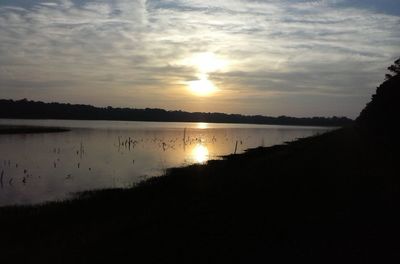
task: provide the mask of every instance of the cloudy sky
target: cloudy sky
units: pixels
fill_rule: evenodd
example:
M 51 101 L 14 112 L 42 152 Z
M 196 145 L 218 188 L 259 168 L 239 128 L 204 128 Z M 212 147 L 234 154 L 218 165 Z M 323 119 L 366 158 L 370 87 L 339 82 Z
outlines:
M 384 77 L 385 70 L 400 54 L 400 2 L 396 0 L 215 0 L 102 0 L 95 1 L 71 0 L 46 1 L 35 0 L 0 0 L 0 98 L 22 99 L 91 104 L 99 106 L 150 107 L 208 112 L 212 111 L 249 114 L 304 116 L 341 116 L 356 117 Z

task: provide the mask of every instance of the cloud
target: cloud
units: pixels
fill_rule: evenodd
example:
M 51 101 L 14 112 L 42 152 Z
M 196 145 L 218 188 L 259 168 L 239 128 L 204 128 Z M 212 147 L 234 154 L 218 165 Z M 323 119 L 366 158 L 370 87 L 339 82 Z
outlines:
M 293 0 L 280 1 L 272 0 L 225 0 L 221 1 L 199 0 L 118 0 L 82 1 L 61 0 L 55 1 L 7 1 L 0 5 L 0 96 L 18 98 L 28 90 L 35 98 L 46 100 L 69 100 L 73 102 L 142 107 L 158 107 L 174 109 L 224 111 L 267 114 L 306 115 L 330 114 L 355 116 L 367 101 L 374 88 L 382 79 L 385 69 L 398 54 L 400 45 L 399 16 L 361 5 L 348 5 L 346 1 L 329 0 L 319 1 Z M 196 66 L 176 63 L 200 52 L 211 52 L 230 62 L 227 68 L 208 74 L 221 90 L 208 105 L 188 93 L 184 83 L 197 77 Z M 308 98 L 315 98 L 314 106 L 322 107 L 328 104 L 320 104 L 335 98 L 348 96 L 354 99 L 346 100 L 335 109 L 331 104 L 329 110 L 310 108 Z M 284 109 L 285 101 L 295 97 L 299 100 L 290 100 L 296 107 Z M 296 109 L 296 113 L 290 113 L 291 109 Z

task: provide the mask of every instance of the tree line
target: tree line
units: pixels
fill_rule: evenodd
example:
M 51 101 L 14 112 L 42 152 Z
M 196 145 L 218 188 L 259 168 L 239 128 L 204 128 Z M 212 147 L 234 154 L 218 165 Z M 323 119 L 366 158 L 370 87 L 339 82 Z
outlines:
M 244 115 L 236 114 L 214 113 L 175 111 L 168 111 L 163 109 L 151 108 L 140 109 L 130 108 L 98 107 L 87 105 L 60 103 L 48 103 L 37 101 L 31 101 L 26 99 L 18 100 L 14 100 L 0 99 L 0 118 L 31 119 L 58 119 L 91 120 L 109 120 L 132 121 L 152 121 L 175 122 L 199 122 L 222 123 L 238 123 L 261 124 L 284 125 L 321 126 L 344 126 L 352 123 L 354 121 L 345 117 L 313 117 L 301 118 L 284 116 L 274 117 L 258 115 Z

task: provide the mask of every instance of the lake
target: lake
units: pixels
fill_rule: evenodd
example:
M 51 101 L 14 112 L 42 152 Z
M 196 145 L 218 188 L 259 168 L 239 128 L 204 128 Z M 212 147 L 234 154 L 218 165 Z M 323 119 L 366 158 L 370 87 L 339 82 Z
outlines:
M 20 120 L 0 119 L 0 125 L 20 125 L 53 126 L 68 128 L 72 131 L 60 133 L 0 135 L 0 172 L 3 176 L 0 188 L 0 205 L 31 204 L 70 198 L 77 192 L 96 189 L 130 187 L 146 178 L 163 175 L 167 168 L 206 162 L 211 159 L 218 159 L 222 155 L 240 153 L 249 148 L 274 145 L 325 132 L 333 128 L 240 124 L 190 123 L 158 122 L 48 120 Z

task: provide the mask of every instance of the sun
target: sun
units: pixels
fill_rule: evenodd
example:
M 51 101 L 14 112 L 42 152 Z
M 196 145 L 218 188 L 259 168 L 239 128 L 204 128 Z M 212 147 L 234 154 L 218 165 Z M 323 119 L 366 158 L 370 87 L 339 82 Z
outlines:
M 197 53 L 185 61 L 185 65 L 191 65 L 197 69 L 197 75 L 198 79 L 189 81 L 187 82 L 187 86 L 194 95 L 201 96 L 209 96 L 218 91 L 218 87 L 209 79 L 209 73 L 225 70 L 228 62 L 218 57 L 212 52 L 204 52 L 202 53 Z
M 211 81 L 206 78 L 202 78 L 202 79 L 190 81 L 188 82 L 188 86 L 192 93 L 198 96 L 209 96 L 218 90 L 217 89 L 217 88 Z

